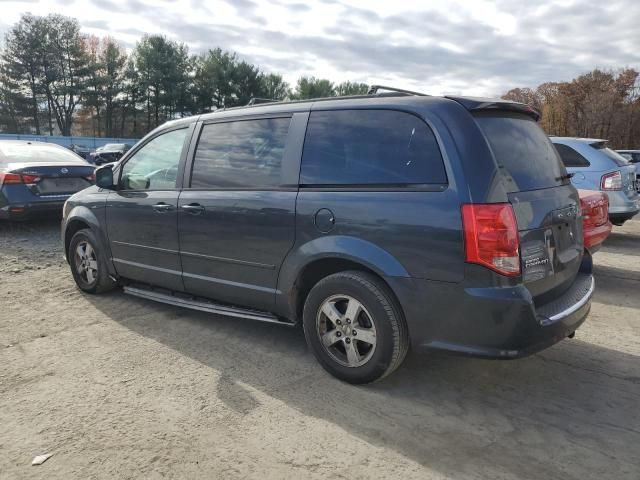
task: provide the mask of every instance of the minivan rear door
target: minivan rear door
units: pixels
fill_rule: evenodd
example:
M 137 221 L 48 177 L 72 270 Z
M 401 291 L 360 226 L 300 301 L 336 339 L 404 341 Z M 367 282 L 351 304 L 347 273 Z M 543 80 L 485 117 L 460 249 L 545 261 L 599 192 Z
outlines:
M 572 284 L 581 264 L 583 249 L 582 220 L 579 199 L 576 189 L 571 185 L 566 171 L 555 149 L 546 135 L 533 119 L 524 114 L 509 112 L 474 113 L 475 119 L 486 139 L 498 166 L 498 171 L 510 202 L 514 206 L 520 237 L 522 279 L 536 300 L 547 301 L 559 296 Z

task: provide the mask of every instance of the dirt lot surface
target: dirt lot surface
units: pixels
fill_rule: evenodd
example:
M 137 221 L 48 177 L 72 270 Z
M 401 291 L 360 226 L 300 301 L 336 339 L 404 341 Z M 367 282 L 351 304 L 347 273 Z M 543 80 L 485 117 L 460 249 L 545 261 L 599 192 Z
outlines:
M 101 296 L 83 295 L 76 289 L 61 253 L 57 221 L 0 226 L 0 478 L 191 478 L 335 478 L 640 479 L 640 221 L 633 221 L 616 229 L 596 259 L 597 291 L 590 318 L 573 340 L 567 340 L 535 356 L 509 363 L 413 352 L 397 373 L 373 386 L 355 387 L 334 380 L 317 365 L 298 329 L 213 316 L 154 303 L 115 292 Z M 54 454 L 43 466 L 30 466 L 34 455 Z

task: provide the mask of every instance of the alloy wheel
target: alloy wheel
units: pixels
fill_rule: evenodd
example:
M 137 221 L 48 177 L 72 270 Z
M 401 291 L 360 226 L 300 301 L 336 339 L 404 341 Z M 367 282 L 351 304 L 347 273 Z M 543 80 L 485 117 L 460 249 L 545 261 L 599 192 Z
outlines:
M 321 305 L 317 313 L 316 322 L 317 333 L 324 348 L 331 358 L 341 365 L 348 367 L 360 367 L 370 360 L 376 348 L 376 329 L 374 320 L 362 303 L 349 295 L 333 295 L 325 300 Z
M 76 270 L 82 281 L 89 285 L 93 284 L 98 277 L 98 263 L 96 253 L 91 244 L 87 241 L 83 241 L 79 242 L 75 251 L 75 264 Z

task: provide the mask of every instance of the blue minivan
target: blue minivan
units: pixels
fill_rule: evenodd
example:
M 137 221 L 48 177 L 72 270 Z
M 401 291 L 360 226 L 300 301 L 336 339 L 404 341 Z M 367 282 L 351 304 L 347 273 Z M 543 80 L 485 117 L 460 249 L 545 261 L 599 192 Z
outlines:
M 291 326 L 301 323 L 309 346 L 321 365 L 334 376 L 351 383 L 368 383 L 384 377 L 400 366 L 409 348 L 427 348 L 490 358 L 513 359 L 541 350 L 573 334 L 589 314 L 594 287 L 590 254 L 584 250 L 579 197 L 554 147 L 536 122 L 539 115 L 528 106 L 503 100 L 429 96 L 398 90 L 382 93 L 375 87 L 368 96 L 273 103 L 224 110 L 169 122 L 150 133 L 116 163 L 96 170 L 96 185 L 71 197 L 65 204 L 61 235 L 71 272 L 79 288 L 88 293 L 100 293 L 119 286 L 131 295 L 206 312 Z

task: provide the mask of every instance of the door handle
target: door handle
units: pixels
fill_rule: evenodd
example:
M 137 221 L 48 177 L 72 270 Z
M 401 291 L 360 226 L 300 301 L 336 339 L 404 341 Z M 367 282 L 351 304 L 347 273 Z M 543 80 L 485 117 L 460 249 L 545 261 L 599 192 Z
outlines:
M 160 202 L 160 203 L 153 205 L 153 209 L 157 212 L 161 213 L 169 211 L 173 209 L 173 206 L 169 204 L 163 203 L 165 202 Z
M 199 215 L 203 213 L 205 209 L 205 207 L 201 205 L 196 203 L 192 203 L 192 204 L 183 205 L 182 204 L 181 209 L 193 215 Z

